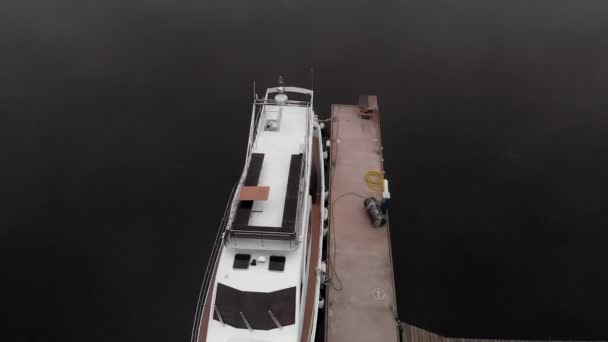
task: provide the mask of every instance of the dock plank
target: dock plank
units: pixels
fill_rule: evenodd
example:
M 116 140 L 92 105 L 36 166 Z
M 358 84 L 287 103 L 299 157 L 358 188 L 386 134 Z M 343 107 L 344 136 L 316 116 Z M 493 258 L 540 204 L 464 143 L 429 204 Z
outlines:
M 361 118 L 358 105 L 332 105 L 332 116 L 330 182 L 330 206 L 331 216 L 328 249 L 328 275 L 333 278 L 327 289 L 326 342 L 358 342 L 381 341 L 386 342 L 399 341 L 393 270 L 390 248 L 390 238 L 388 224 L 380 228 L 374 228 L 371 224 L 363 205 L 363 197 L 375 196 L 380 199 L 381 194 L 368 188 L 364 180 L 365 173 L 373 169 L 382 171 L 379 113 L 376 109 L 370 119 Z
M 401 323 L 402 331 L 402 341 L 405 342 L 540 342 L 537 340 L 524 340 L 502 339 L 465 338 L 457 338 L 445 337 L 412 325 L 405 323 Z M 543 342 L 561 342 L 558 340 L 544 340 Z M 569 342 L 575 342 L 574 340 Z

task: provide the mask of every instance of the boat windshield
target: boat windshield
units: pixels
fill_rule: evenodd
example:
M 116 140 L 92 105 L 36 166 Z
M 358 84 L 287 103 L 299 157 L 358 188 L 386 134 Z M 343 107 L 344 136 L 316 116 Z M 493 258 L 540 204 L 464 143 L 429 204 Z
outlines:
M 241 291 L 226 285 L 218 283 L 214 308 L 214 314 L 213 319 L 236 328 L 260 330 L 268 330 L 290 325 L 295 323 L 296 286 L 272 292 L 257 292 Z

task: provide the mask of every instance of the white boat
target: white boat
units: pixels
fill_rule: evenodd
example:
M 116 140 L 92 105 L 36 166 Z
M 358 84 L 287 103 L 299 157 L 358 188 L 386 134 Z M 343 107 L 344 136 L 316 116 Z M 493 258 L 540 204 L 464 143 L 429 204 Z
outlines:
M 323 154 L 321 128 L 313 110 L 313 90 L 283 86 L 280 82 L 278 87 L 268 88 L 263 99 L 254 99 L 245 165 L 241 178 L 233 191 L 206 276 L 206 285 L 199 299 L 192 337 L 192 342 L 267 342 L 314 341 L 321 285 L 324 277 L 321 253 L 323 238 L 324 206 L 325 200 Z

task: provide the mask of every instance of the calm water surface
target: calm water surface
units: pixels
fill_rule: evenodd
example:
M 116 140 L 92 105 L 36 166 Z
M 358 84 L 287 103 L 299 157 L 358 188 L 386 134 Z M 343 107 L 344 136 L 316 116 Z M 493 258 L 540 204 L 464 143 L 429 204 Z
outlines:
M 394 200 L 391 215 L 400 319 L 447 335 L 521 338 L 608 339 L 608 275 L 606 271 L 608 228 L 608 5 L 603 1 L 553 1 L 542 4 L 526 1 L 243 1 L 53 1 L 25 0 L 0 3 L 0 259 L 3 323 L 7 341 L 188 341 L 198 288 L 228 194 L 242 167 L 254 79 L 260 88 L 272 86 L 279 73 L 296 85 L 309 86 L 308 68 L 315 66 L 316 112 L 327 116 L 331 103 L 353 103 L 359 93 L 378 93 L 382 112 L 386 166 Z

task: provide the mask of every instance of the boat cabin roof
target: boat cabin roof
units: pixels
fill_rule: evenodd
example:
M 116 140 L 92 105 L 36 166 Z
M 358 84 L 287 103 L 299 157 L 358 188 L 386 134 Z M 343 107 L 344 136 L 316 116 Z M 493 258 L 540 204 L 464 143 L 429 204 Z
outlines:
M 273 240 L 292 241 L 297 239 L 298 212 L 301 205 L 302 181 L 304 177 L 307 148 L 312 113 L 311 102 L 311 93 L 296 93 L 301 95 L 299 100 L 290 100 L 278 102 L 270 97 L 277 94 L 288 94 L 293 97 L 289 92 L 280 92 L 278 88 L 270 88 L 264 99 L 256 101 L 254 105 L 254 125 L 251 146 L 243 176 L 243 180 L 234 199 L 233 208 L 228 230 L 230 240 L 240 239 Z M 287 90 L 302 89 L 286 87 Z

